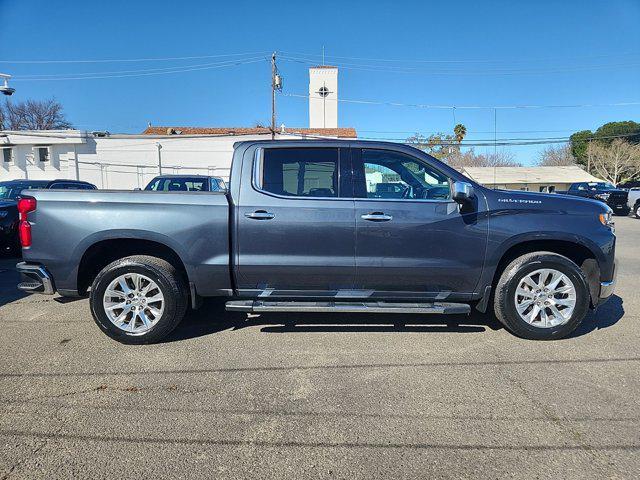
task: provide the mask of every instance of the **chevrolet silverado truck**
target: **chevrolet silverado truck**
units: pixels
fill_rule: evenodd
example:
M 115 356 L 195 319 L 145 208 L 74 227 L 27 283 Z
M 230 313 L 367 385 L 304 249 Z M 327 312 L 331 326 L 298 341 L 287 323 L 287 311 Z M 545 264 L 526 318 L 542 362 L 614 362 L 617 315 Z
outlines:
M 628 191 L 616 188 L 613 184 L 606 182 L 580 182 L 571 184 L 566 194 L 576 196 L 598 200 L 607 204 L 616 215 L 629 215 L 630 209 L 627 204 L 628 198 Z
M 595 308 L 613 294 L 615 279 L 615 235 L 611 209 L 602 202 L 577 197 L 487 189 L 422 151 L 409 146 L 382 142 L 317 140 L 240 142 L 235 145 L 227 192 L 34 191 L 19 201 L 20 229 L 24 261 L 16 266 L 23 276 L 20 290 L 77 297 L 89 293 L 91 313 L 100 330 L 122 343 L 159 342 L 180 323 L 188 307 L 198 308 L 203 297 L 224 297 L 227 310 L 256 313 L 275 312 L 351 312 L 403 314 L 469 314 L 472 308 L 485 312 L 492 310 L 505 327 L 518 336 L 530 339 L 563 338 L 579 326 L 590 308 Z

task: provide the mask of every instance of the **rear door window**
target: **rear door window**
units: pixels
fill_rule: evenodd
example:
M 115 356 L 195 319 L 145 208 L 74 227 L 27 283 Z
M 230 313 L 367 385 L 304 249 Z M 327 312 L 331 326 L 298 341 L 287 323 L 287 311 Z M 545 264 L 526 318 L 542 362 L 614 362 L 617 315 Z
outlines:
M 309 198 L 330 198 L 339 196 L 339 150 L 335 148 L 266 148 L 263 152 L 257 177 L 258 188 L 264 191 L 278 195 Z

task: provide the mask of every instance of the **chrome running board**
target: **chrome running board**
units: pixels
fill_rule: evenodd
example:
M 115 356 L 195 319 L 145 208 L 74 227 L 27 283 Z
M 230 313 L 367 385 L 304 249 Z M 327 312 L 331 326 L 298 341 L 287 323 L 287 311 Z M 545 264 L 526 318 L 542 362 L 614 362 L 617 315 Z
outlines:
M 315 302 L 293 301 L 263 301 L 242 300 L 238 301 L 227 301 L 225 307 L 227 311 L 233 311 L 251 313 L 286 312 L 313 313 L 333 312 L 346 313 L 384 313 L 407 314 L 469 314 L 471 310 L 469 304 L 444 302 L 422 303 L 400 303 L 378 302 Z

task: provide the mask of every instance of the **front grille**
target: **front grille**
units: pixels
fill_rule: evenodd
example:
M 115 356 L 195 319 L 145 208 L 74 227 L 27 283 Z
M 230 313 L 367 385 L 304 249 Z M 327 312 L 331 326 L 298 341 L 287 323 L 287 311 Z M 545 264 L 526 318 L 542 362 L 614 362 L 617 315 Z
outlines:
M 628 193 L 624 192 L 612 192 L 609 196 L 609 201 L 616 203 L 626 203 L 628 198 Z

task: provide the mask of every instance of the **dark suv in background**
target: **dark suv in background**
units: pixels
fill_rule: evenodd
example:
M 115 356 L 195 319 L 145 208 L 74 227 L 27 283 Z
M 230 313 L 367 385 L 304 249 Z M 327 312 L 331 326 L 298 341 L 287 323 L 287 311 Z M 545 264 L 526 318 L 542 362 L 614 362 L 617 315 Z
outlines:
M 621 215 L 628 215 L 630 210 L 627 204 L 628 196 L 628 191 L 616 188 L 613 184 L 606 182 L 581 182 L 572 184 L 566 194 L 599 200 L 607 204 L 613 210 L 614 214 Z
M 0 253 L 18 254 L 20 248 L 17 230 L 18 220 L 17 201 L 22 191 L 33 189 L 63 189 L 86 190 L 96 190 L 96 186 L 87 182 L 72 180 L 59 179 L 55 180 L 23 180 L 13 180 L 0 182 Z

